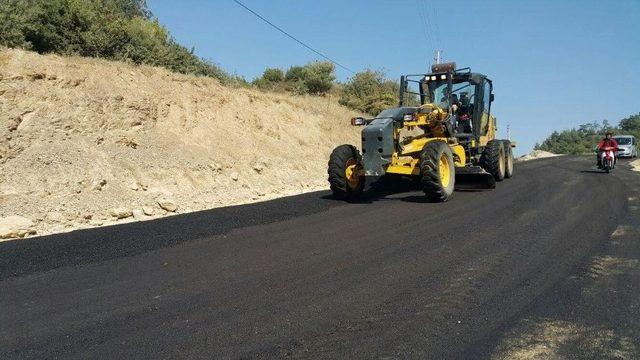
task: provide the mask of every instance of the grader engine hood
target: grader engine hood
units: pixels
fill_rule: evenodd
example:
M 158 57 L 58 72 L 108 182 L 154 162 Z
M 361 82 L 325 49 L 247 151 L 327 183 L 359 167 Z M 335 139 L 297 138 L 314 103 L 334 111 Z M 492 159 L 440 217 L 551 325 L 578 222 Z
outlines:
M 391 157 L 394 152 L 394 141 L 393 136 L 394 126 L 392 118 L 380 118 L 374 120 L 362 130 L 363 163 L 366 176 L 381 176 L 385 174 L 385 166 L 391 162 Z
M 391 161 L 392 155 L 396 152 L 394 140 L 394 131 L 395 127 L 401 128 L 404 116 L 415 113 L 417 109 L 416 107 L 399 107 L 385 110 L 382 112 L 362 130 L 363 165 L 366 176 L 381 176 L 385 174 L 386 167 Z

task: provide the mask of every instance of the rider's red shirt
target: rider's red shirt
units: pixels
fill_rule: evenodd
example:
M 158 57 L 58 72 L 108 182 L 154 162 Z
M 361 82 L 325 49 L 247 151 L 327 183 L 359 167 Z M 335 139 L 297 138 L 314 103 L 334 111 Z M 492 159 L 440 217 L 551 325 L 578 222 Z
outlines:
M 613 147 L 614 149 L 614 151 L 618 151 L 618 145 L 616 140 L 612 138 L 611 139 L 607 139 L 605 138 L 600 141 L 598 145 L 598 149 L 601 150 L 606 147 Z

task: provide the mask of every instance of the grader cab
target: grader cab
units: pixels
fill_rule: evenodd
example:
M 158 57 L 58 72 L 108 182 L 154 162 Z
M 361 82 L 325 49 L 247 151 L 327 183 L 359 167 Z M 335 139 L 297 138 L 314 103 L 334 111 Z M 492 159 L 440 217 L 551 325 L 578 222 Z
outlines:
M 435 64 L 430 74 L 402 75 L 400 83 L 399 106 L 385 110 L 372 119 L 356 118 L 350 120 L 353 126 L 364 126 L 362 133 L 362 154 L 354 145 L 339 145 L 331 154 L 328 165 L 329 183 L 334 195 L 343 199 L 353 199 L 363 191 L 366 178 L 377 178 L 391 174 L 410 176 L 417 180 L 429 200 L 439 202 L 448 200 L 456 187 L 493 188 L 496 182 L 513 176 L 513 144 L 508 140 L 496 140 L 496 119 L 491 114 L 491 105 L 494 99 L 492 82 L 484 75 L 471 72 L 470 68 L 456 69 L 455 63 Z

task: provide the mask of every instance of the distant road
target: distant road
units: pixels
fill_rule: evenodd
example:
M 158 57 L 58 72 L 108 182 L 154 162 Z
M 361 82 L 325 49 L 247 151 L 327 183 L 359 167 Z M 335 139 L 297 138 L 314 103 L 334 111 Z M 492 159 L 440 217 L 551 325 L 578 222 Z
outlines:
M 610 176 L 591 171 L 591 158 L 561 157 L 516 164 L 515 177 L 498 184 L 494 191 L 456 192 L 452 200 L 442 204 L 425 203 L 421 193 L 413 191 L 390 194 L 369 193 L 361 203 L 346 203 L 331 199 L 328 192 L 318 192 L 256 204 L 217 209 L 150 221 L 16 241 L 0 243 L 0 358 L 258 358 L 304 357 L 339 358 L 418 358 L 473 357 L 490 348 L 497 334 L 518 320 L 523 311 L 541 301 L 563 279 L 580 269 L 586 259 L 602 245 L 627 213 L 628 179 L 636 175 L 620 165 Z

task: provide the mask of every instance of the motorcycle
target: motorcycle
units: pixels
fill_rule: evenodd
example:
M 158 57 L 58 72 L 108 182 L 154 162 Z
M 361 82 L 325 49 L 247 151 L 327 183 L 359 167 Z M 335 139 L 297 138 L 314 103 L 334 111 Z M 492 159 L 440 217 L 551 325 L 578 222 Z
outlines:
M 604 156 L 602 160 L 602 167 L 605 171 L 606 173 L 610 173 L 610 171 L 614 168 L 615 164 L 614 156 L 615 158 L 614 151 L 615 149 L 612 147 L 605 147 L 601 150 L 604 154 Z

